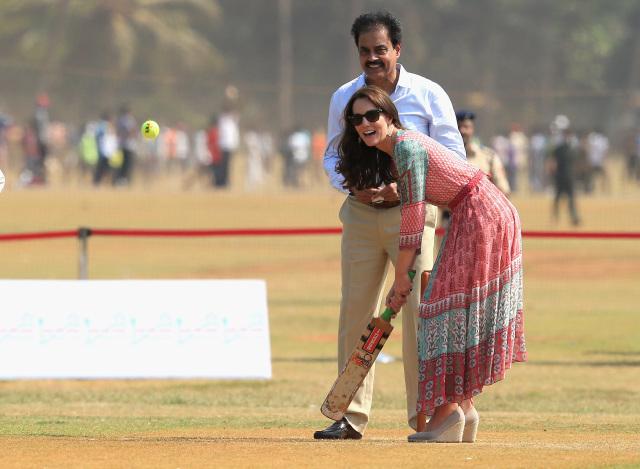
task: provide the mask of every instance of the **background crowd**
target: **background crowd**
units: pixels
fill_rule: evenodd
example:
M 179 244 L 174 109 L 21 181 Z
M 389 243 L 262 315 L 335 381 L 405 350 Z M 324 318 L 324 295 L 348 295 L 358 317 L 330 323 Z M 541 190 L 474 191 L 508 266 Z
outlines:
M 280 135 L 252 122 L 244 123 L 233 99 L 227 100 L 218 113 L 213 113 L 207 125 L 192 127 L 183 122 L 159 121 L 161 131 L 158 138 L 149 140 L 142 137 L 140 127 L 144 119 L 124 102 L 116 112 L 106 109 L 95 119 L 82 123 L 61 122 L 55 119 L 55 104 L 52 111 L 46 93 L 36 97 L 32 115 L 26 122 L 17 122 L 9 115 L 0 113 L 0 162 L 5 172 L 18 174 L 7 185 L 24 188 L 48 184 L 54 174 L 66 183 L 74 181 L 82 185 L 126 187 L 137 183 L 147 187 L 169 177 L 184 191 L 196 187 L 229 188 L 234 184 L 229 171 L 234 164 L 241 167 L 242 177 L 234 183 L 244 190 L 258 191 L 268 184 L 294 189 L 325 186 L 322 160 L 327 141 L 326 130 L 321 124 L 311 130 L 300 125 Z M 495 152 L 503 166 L 512 193 L 556 193 L 559 180 L 570 180 L 574 192 L 606 194 L 610 192 L 612 177 L 624 179 L 633 184 L 640 184 L 640 130 L 628 133 L 622 148 L 612 148 L 607 135 L 597 128 L 576 129 L 566 115 L 558 115 L 548 123 L 527 131 L 517 123 L 506 124 L 508 131 L 492 136 L 473 135 L 474 142 Z M 613 174 L 610 163 L 617 158 L 624 159 L 623 174 Z M 564 143 L 566 150 L 559 156 L 555 149 Z

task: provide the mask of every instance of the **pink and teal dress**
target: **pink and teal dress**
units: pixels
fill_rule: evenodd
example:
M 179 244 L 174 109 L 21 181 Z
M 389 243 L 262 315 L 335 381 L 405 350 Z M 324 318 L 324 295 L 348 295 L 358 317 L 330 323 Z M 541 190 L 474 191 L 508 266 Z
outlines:
M 431 414 L 436 407 L 446 403 L 459 403 L 482 392 L 483 387 L 504 379 L 506 371 L 513 363 L 527 361 L 523 320 L 523 282 L 521 225 L 516 209 L 479 169 L 421 132 L 398 130 L 393 158 L 396 166 L 402 210 L 400 234 L 400 250 L 420 250 L 427 203 L 451 209 L 450 220 L 420 306 L 418 341 L 419 377 L 418 413 Z

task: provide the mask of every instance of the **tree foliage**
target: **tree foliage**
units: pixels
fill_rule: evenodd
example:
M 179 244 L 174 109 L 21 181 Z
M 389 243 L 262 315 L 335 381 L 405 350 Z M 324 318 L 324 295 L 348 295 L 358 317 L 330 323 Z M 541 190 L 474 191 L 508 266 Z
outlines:
M 515 119 L 530 127 L 548 122 L 557 113 L 569 114 L 579 126 L 609 126 L 636 123 L 637 109 L 632 99 L 640 90 L 640 3 L 635 0 L 430 0 L 369 0 L 291 0 L 292 9 L 293 118 L 309 127 L 324 124 L 331 93 L 360 72 L 350 29 L 355 15 L 384 6 L 399 16 L 405 28 L 401 61 L 407 69 L 433 79 L 448 91 L 456 107 L 474 107 L 482 116 L 486 131 L 497 131 Z M 83 119 L 126 99 L 142 112 L 163 114 L 165 118 L 201 122 L 220 106 L 225 85 L 233 83 L 240 89 L 244 113 L 252 122 L 269 121 L 274 127 L 281 83 L 280 55 L 279 0 L 6 0 L 0 4 L 0 38 L 4 46 L 0 54 L 0 83 L 6 91 L 0 101 L 1 110 L 18 114 L 29 107 L 36 93 L 44 90 L 52 94 L 52 104 L 65 102 L 55 110 L 65 119 Z

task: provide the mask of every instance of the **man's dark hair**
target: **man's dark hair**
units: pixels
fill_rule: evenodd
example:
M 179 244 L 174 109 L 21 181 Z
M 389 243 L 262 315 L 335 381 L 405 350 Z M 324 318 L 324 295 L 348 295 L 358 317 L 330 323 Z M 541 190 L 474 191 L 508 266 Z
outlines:
M 381 9 L 374 12 L 366 13 L 357 17 L 352 26 L 351 31 L 357 47 L 359 44 L 359 34 L 383 27 L 388 31 L 391 42 L 394 48 L 402 42 L 402 27 L 400 21 L 391 13 L 385 9 Z

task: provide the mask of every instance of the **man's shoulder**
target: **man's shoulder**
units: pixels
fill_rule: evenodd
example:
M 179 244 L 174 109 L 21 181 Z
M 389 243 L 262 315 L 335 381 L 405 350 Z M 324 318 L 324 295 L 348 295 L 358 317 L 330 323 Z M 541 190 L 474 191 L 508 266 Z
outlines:
M 338 97 L 342 97 L 346 96 L 348 100 L 353 95 L 356 90 L 363 86 L 364 83 L 361 75 L 357 77 L 339 87 L 333 94 L 334 98 Z
M 492 148 L 491 148 L 482 144 L 478 144 L 477 147 L 477 152 L 482 153 L 492 158 L 498 155 L 497 154 Z
M 409 88 L 415 91 L 422 90 L 425 92 L 444 92 L 444 89 L 436 82 L 424 76 L 407 71 L 404 67 L 402 67 L 400 77 L 399 86 Z

